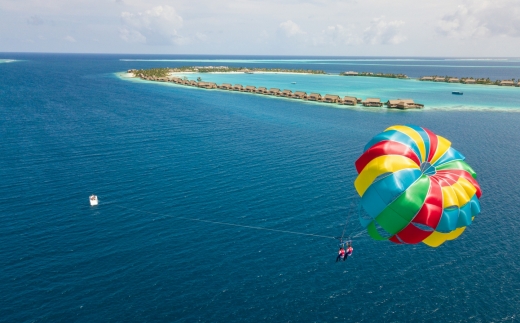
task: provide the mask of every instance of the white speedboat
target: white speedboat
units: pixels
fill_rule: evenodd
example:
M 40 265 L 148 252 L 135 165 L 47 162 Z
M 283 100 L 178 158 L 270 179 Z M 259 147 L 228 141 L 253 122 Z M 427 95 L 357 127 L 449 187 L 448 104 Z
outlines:
M 98 204 L 98 197 L 95 195 L 91 195 L 89 199 L 90 201 L 90 205 L 93 206 L 97 206 Z

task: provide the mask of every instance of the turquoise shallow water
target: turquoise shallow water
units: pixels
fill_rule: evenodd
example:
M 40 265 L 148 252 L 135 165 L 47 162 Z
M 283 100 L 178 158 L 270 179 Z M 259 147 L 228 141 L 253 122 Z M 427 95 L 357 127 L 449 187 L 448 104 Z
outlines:
M 518 322 L 520 303 L 519 219 L 518 152 L 520 114 L 495 111 L 424 111 L 417 113 L 373 113 L 222 91 L 207 91 L 139 81 L 129 82 L 116 76 L 118 71 L 155 66 L 155 62 L 125 62 L 115 55 L 16 54 L 17 64 L 2 64 L 0 83 L 0 179 L 0 314 L 6 322 L 144 322 L 249 322 L 254 321 L 337 322 Z M 354 256 L 345 263 L 335 264 L 337 241 L 325 237 L 340 235 L 353 199 L 354 162 L 370 138 L 392 124 L 416 123 L 450 139 L 478 174 L 483 193 L 482 212 L 461 237 L 434 250 L 423 245 L 403 246 L 374 241 L 361 233 L 354 241 Z M 219 222 L 320 235 L 308 236 L 213 223 Z M 347 231 L 354 236 L 363 231 L 358 222 L 351 218 Z M 92 209 L 88 204 L 88 195 L 99 194 L 100 205 Z M 185 218 L 213 221 L 192 221 Z
M 271 87 L 295 91 L 316 92 L 322 94 L 336 94 L 342 97 L 347 95 L 365 99 L 374 97 L 379 98 L 384 102 L 390 99 L 405 98 L 412 98 L 416 102 L 425 104 L 426 108 L 445 109 L 451 110 L 458 109 L 510 109 L 515 110 L 520 108 L 520 88 L 512 87 L 490 86 L 424 82 L 414 79 L 402 80 L 398 79 L 367 77 L 347 77 L 335 75 L 276 74 L 272 73 L 259 74 L 231 73 L 196 73 L 192 74 L 178 74 L 178 76 L 185 76 L 194 81 L 199 77 L 204 81 L 220 83 L 225 83 Z M 462 91 L 464 95 L 453 95 L 451 91 Z

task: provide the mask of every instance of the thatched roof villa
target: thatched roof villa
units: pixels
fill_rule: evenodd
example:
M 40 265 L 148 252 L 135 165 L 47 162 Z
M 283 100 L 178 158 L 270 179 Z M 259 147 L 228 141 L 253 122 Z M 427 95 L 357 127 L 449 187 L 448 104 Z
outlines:
M 246 92 L 255 93 L 256 91 L 256 87 L 254 86 L 249 85 L 245 87 L 244 91 Z
M 476 80 L 471 78 L 471 80 L 469 77 L 468 79 L 464 79 L 461 81 L 465 84 L 475 84 L 476 82 Z
M 353 105 L 351 106 L 357 105 L 358 101 L 357 102 L 357 98 L 348 96 L 345 96 L 343 100 L 343 104 L 348 105 Z
M 422 108 L 425 106 L 424 105 L 417 103 L 416 103 L 411 99 L 398 99 L 394 100 L 387 100 L 386 104 L 388 108 L 405 109 L 417 109 Z
M 445 77 L 435 77 L 434 80 L 436 82 L 444 82 L 446 81 Z
M 293 96 L 293 98 L 298 99 L 307 99 L 307 93 L 305 92 L 300 91 L 296 91 Z
M 188 81 L 186 84 L 190 86 L 198 86 L 198 82 L 197 82 L 193 80 L 192 81 Z
M 322 97 L 321 94 L 317 93 L 311 93 L 308 97 L 307 99 L 311 101 L 322 101 Z
M 280 94 L 280 89 L 278 88 L 270 88 L 268 94 L 270 95 L 274 95 L 279 96 Z
M 228 83 L 224 83 L 219 86 L 217 87 L 220 89 L 227 90 L 231 90 L 233 86 L 231 86 L 233 85 Z
M 447 82 L 450 83 L 460 83 L 460 80 L 457 78 L 449 78 Z
M 421 77 L 420 80 L 421 81 L 433 81 L 434 79 L 433 77 L 429 76 L 423 76 L 425 77 Z
M 235 84 L 232 89 L 234 91 L 241 91 L 243 90 L 243 86 L 240 84 Z
M 330 94 L 326 94 L 323 99 L 323 102 L 330 103 L 337 103 L 341 102 L 341 98 L 337 95 Z
M 217 87 L 216 83 L 212 82 L 199 82 L 198 86 L 202 88 L 209 89 L 216 89 Z
M 381 107 L 382 105 L 381 100 L 378 98 L 367 98 L 366 100 L 362 102 L 363 106 L 368 107 Z
M 157 80 L 157 81 L 162 82 L 167 82 L 169 80 L 168 77 L 159 77 Z
M 286 97 L 293 97 L 294 94 L 293 94 L 291 90 L 285 89 L 281 92 L 281 96 Z
M 258 87 L 258 90 L 257 88 L 256 93 L 263 94 L 267 94 L 268 92 L 267 88 L 265 87 Z
M 499 85 L 502 86 L 515 86 L 515 83 L 511 80 L 504 80 L 500 82 Z

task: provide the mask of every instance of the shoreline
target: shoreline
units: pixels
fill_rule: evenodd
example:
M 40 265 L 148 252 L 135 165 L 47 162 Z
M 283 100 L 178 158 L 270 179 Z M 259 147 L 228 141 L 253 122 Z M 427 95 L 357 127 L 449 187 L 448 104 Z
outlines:
M 489 112 L 512 113 L 520 113 L 520 106 L 517 108 L 513 107 L 509 108 L 503 107 L 477 106 L 479 105 L 465 106 L 460 105 L 456 106 L 430 105 L 422 109 L 410 109 L 406 111 L 409 113 L 415 111 L 419 112 L 421 111 L 434 113 L 435 112 L 446 112 L 450 111 L 457 112 L 476 112 L 485 113 Z M 290 101 L 298 102 L 306 104 L 315 104 L 321 107 L 327 107 L 337 109 L 346 109 L 355 111 L 377 113 L 389 113 L 393 112 L 398 113 L 404 111 L 398 109 L 376 108 L 367 108 L 361 105 L 361 106 L 338 105 L 321 102 L 304 100 L 296 100 L 284 97 L 265 95 L 264 98 L 281 99 L 286 99 Z M 170 86 L 194 90 L 204 90 L 211 91 L 220 89 L 207 89 L 198 87 L 184 86 L 175 83 L 167 82 L 156 82 L 142 79 L 132 76 L 133 74 L 125 72 L 118 72 L 114 73 L 117 77 L 126 81 L 151 83 L 166 86 Z M 249 94 L 251 93 L 236 91 L 226 91 L 238 94 Z M 419 81 L 415 79 L 408 79 L 411 81 Z M 339 76 L 337 75 L 326 75 L 329 76 Z

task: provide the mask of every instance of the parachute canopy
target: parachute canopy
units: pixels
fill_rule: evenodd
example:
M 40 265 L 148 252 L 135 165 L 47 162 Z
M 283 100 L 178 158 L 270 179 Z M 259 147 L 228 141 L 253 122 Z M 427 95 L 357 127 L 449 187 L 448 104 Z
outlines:
M 476 180 L 476 173 L 464 160 L 464 156 L 452 147 L 450 141 L 424 128 L 412 125 L 395 125 L 372 138 L 355 164 L 358 174 L 354 185 L 361 198 L 361 204 L 369 217 L 360 217 L 361 224 L 367 228 L 368 234 L 376 240 L 389 240 L 395 243 L 415 244 L 421 242 L 434 248 L 448 240 L 452 240 L 458 237 L 480 212 L 481 189 Z

